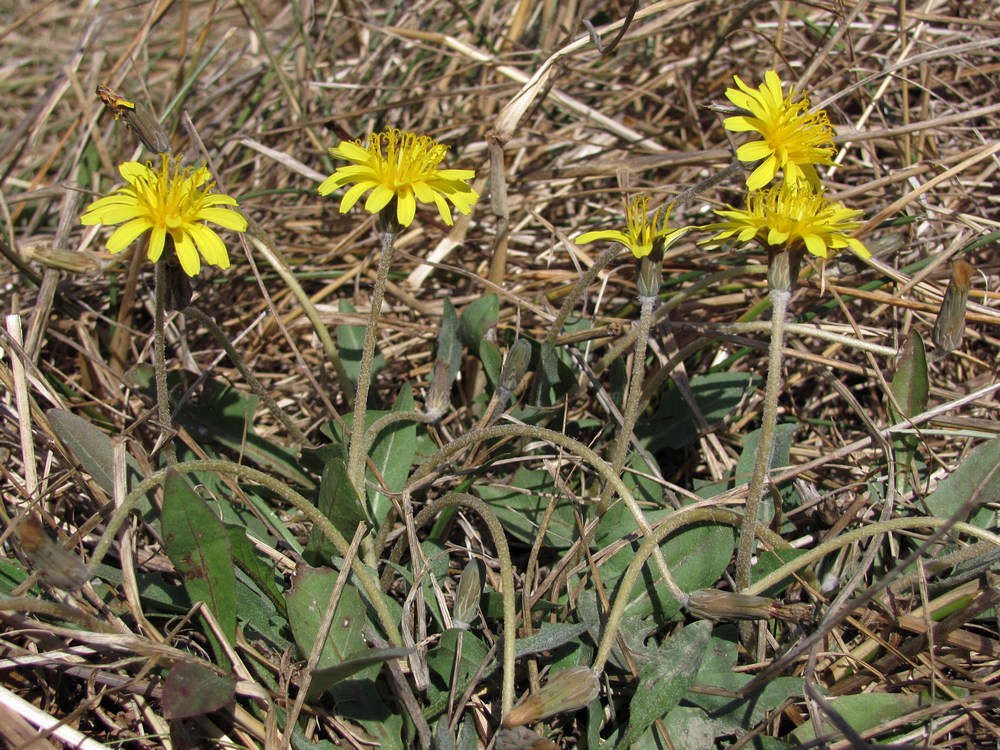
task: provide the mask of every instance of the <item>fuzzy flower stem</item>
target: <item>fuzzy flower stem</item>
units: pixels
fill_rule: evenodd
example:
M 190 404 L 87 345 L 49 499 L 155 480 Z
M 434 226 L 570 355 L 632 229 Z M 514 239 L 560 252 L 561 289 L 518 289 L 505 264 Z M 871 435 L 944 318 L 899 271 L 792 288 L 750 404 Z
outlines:
M 548 332 L 547 343 L 555 345 L 556 340 L 561 333 L 566 321 L 584 292 L 599 274 L 620 252 L 621 246 L 614 242 L 602 253 L 576 282 L 565 300 Z
M 640 297 L 640 312 L 633 356 L 633 364 L 627 392 L 622 424 L 612 455 L 612 471 L 617 475 L 621 475 L 631 440 L 632 432 L 638 417 L 645 371 L 645 358 L 652 316 L 654 297 Z M 598 513 L 607 511 L 607 504 L 613 488 L 606 484 L 598 506 Z
M 772 266 L 784 264 L 784 268 L 768 276 L 772 281 L 770 296 L 772 308 L 772 322 L 767 377 L 759 441 L 753 472 L 745 505 L 744 520 L 740 530 L 736 561 L 736 584 L 739 591 L 745 593 L 750 584 L 751 564 L 755 538 L 755 528 L 773 455 L 778 399 L 780 394 L 784 336 L 784 329 L 790 296 L 790 283 L 774 284 L 773 277 L 780 276 L 783 282 L 788 279 L 792 252 L 775 252 L 772 261 Z M 741 640 L 747 643 L 753 632 L 753 624 L 741 623 Z
M 294 275 L 285 259 L 270 236 L 254 221 L 248 220 L 247 236 L 253 244 L 264 256 L 295 296 L 312 325 L 328 359 L 333 366 L 345 398 L 349 404 L 352 397 L 352 385 L 343 364 L 337 347 L 314 305 Z
M 350 545 L 324 514 L 319 511 L 315 504 L 291 488 L 287 483 L 274 478 L 267 473 L 228 461 L 216 460 L 197 460 L 178 463 L 171 468 L 180 474 L 206 472 L 214 472 L 235 477 L 246 482 L 260 484 L 297 509 L 335 546 L 341 556 L 347 557 Z M 99 542 L 94 549 L 89 566 L 90 571 L 95 571 L 111 546 L 119 530 L 142 497 L 166 480 L 167 471 L 161 469 L 134 486 L 116 509 L 107 524 Z M 397 647 L 403 646 L 399 630 L 386 602 L 372 568 L 355 557 L 351 567 L 366 595 L 387 638 Z
M 166 273 L 164 263 L 155 263 L 154 323 L 154 368 L 159 422 L 164 441 L 163 448 L 164 457 L 168 466 L 176 464 L 176 451 L 173 441 L 166 370 L 164 329 L 165 323 Z
M 737 159 L 718 172 L 711 175 L 685 191 L 678 195 L 674 202 L 675 207 L 683 205 L 707 190 L 716 186 L 727 180 L 731 177 L 745 172 L 744 165 Z
M 510 436 L 526 437 L 530 439 L 548 441 L 579 457 L 593 468 L 600 476 L 603 481 L 610 485 L 627 507 L 644 537 L 652 534 L 653 530 L 634 497 L 619 475 L 613 471 L 611 465 L 587 446 L 557 431 L 525 424 L 503 424 L 472 430 L 458 437 L 438 450 L 412 473 L 404 490 L 412 492 L 428 480 L 434 469 L 446 463 L 451 455 L 481 441 Z M 689 597 L 678 585 L 672 575 L 660 548 L 653 550 L 654 560 L 664 581 L 671 594 L 682 606 L 686 606 Z
M 381 308 L 394 247 L 395 233 L 386 231 L 381 234 L 382 251 L 377 270 L 375 283 L 372 295 L 370 313 L 360 363 L 351 432 L 347 468 L 349 478 L 360 499 L 365 497 L 365 487 L 364 483 L 366 458 L 364 421 L 370 385 L 371 373 Z
M 516 606 L 513 567 L 503 527 L 492 509 L 480 499 L 465 493 L 450 493 L 432 502 L 414 517 L 414 526 L 417 530 L 433 519 L 444 509 L 450 507 L 465 507 L 471 509 L 481 517 L 491 535 L 500 565 L 502 591 L 504 632 L 503 639 L 503 674 L 501 704 L 501 715 L 506 716 L 512 707 L 514 700 L 514 673 L 516 653 Z M 390 560 L 398 561 L 408 545 L 408 535 L 402 534 L 392 551 Z
M 188 305 L 184 310 L 184 314 L 193 317 L 208 329 L 225 351 L 255 395 L 259 397 L 269 411 L 282 425 L 297 445 L 304 445 L 309 441 L 298 427 L 263 387 L 246 364 L 239 352 L 234 348 L 226 335 L 219 325 L 208 315 L 192 305 Z

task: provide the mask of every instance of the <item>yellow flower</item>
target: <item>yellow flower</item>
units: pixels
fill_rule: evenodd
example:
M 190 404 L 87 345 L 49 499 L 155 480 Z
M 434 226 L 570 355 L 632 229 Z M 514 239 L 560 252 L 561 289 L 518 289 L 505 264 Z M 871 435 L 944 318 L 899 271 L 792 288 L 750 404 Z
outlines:
M 630 204 L 626 201 L 626 231 L 614 230 L 603 230 L 587 232 L 575 238 L 575 244 L 585 244 L 599 240 L 610 240 L 618 242 L 627 247 L 637 259 L 645 257 L 651 253 L 655 245 L 659 245 L 661 250 L 665 250 L 678 239 L 689 231 L 690 227 L 671 229 L 666 228 L 672 206 L 662 207 L 656 210 L 650 221 L 647 210 L 648 198 L 639 195 Z
M 831 164 L 835 150 L 832 141 L 833 131 L 825 110 L 809 112 L 809 99 L 804 93 L 798 101 L 793 101 L 794 92 L 790 90 L 787 97 L 783 95 L 783 84 L 777 73 L 772 70 L 765 73 L 765 81 L 756 90 L 746 85 L 738 76 L 734 76 L 738 89 L 727 89 L 726 96 L 735 105 L 750 114 L 726 118 L 724 124 L 727 129 L 737 132 L 757 131 L 764 139 L 742 144 L 737 151 L 738 159 L 745 162 L 761 162 L 747 180 L 748 190 L 757 190 L 766 186 L 775 176 L 779 169 L 783 169 L 785 181 L 795 184 L 805 181 L 818 190 L 820 185 L 814 164 Z
M 365 209 L 374 215 L 396 201 L 394 220 L 402 227 L 410 226 L 415 216 L 417 201 L 435 204 L 446 224 L 453 225 L 449 200 L 461 214 L 468 214 L 480 196 L 465 182 L 475 177 L 474 170 L 436 168 L 447 154 L 447 147 L 429 137 L 395 129 L 388 129 L 380 133 L 371 133 L 367 149 L 358 142 L 343 141 L 335 148 L 329 150 L 332 156 L 352 162 L 349 166 L 340 167 L 318 187 L 319 194 L 324 196 L 345 185 L 352 184 L 341 200 L 340 213 L 346 213 L 366 192 L 371 191 L 365 203 Z
M 182 268 L 189 276 L 197 275 L 201 265 L 200 255 L 209 264 L 225 269 L 230 263 L 227 249 L 215 230 L 202 223 L 208 221 L 241 233 L 247 229 L 246 220 L 238 212 L 218 207 L 224 205 L 237 207 L 237 201 L 228 195 L 209 192 L 215 183 L 208 182 L 211 175 L 206 167 L 180 169 L 180 159 L 161 154 L 162 167 L 155 171 L 151 163 L 127 162 L 120 165 L 119 171 L 127 184 L 111 194 L 92 203 L 80 220 L 85 225 L 105 224 L 121 224 L 107 241 L 107 249 L 114 254 L 121 251 L 145 232 L 151 229 L 147 258 L 154 263 L 162 256 L 168 234 Z
M 856 220 L 863 212 L 845 208 L 841 203 L 828 200 L 821 192 L 815 192 L 807 185 L 794 186 L 784 183 L 766 190 L 751 192 L 747 198 L 747 208 L 741 211 L 729 205 L 728 209 L 714 212 L 727 220 L 704 227 L 704 231 L 719 231 L 705 243 L 716 245 L 734 236 L 737 243 L 746 243 L 755 238 L 773 247 L 783 245 L 788 249 L 800 243 L 813 255 L 827 259 L 846 247 L 862 258 L 869 258 L 870 254 L 861 241 L 847 233 L 861 226 L 861 222 Z

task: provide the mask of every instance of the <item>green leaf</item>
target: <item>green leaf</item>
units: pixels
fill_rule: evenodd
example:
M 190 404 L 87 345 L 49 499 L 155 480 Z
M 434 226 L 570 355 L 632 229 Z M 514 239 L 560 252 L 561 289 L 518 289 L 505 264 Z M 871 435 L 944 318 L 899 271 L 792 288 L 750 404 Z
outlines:
M 236 681 L 231 677 L 221 675 L 205 666 L 189 662 L 180 662 L 171 667 L 163 686 L 162 705 L 165 717 L 169 719 L 179 719 L 202 715 L 218 710 L 232 701 L 235 694 Z
M 88 421 L 72 413 L 57 409 L 48 409 L 46 414 L 53 431 L 74 454 L 84 469 L 105 492 L 113 495 L 113 443 L 111 438 Z M 130 489 L 143 479 L 143 475 L 138 464 L 133 457 L 126 453 L 126 488 Z M 137 506 L 144 517 L 151 513 L 151 507 L 147 499 L 143 498 Z
M 439 687 L 446 690 L 452 684 L 455 662 L 458 655 L 458 644 L 461 636 L 461 661 L 458 672 L 458 681 L 462 686 L 480 667 L 490 651 L 473 632 L 451 627 L 443 633 L 436 647 L 428 651 L 426 659 L 428 666 L 436 677 Z
M 827 699 L 835 711 L 854 729 L 859 733 L 904 717 L 920 708 L 924 703 L 920 695 L 905 693 L 863 693 L 865 694 L 846 695 Z M 808 743 L 817 736 L 812 720 L 793 730 L 792 736 L 800 743 Z M 824 727 L 824 733 L 828 730 Z
M 162 530 L 165 552 L 182 576 L 185 588 L 192 602 L 204 602 L 219 623 L 221 629 L 231 644 L 235 642 L 236 628 L 236 587 L 231 545 L 225 527 L 217 516 L 191 487 L 185 477 L 169 469 L 163 489 Z
M 482 485 L 478 487 L 479 495 L 490 505 L 508 534 L 529 545 L 534 542 L 537 531 L 553 497 L 557 502 L 547 527 L 544 542 L 546 546 L 558 549 L 566 549 L 575 541 L 577 534 L 572 505 L 557 489 L 549 472 L 519 468 L 515 473 L 509 486 Z
M 626 733 L 618 747 L 628 747 L 658 719 L 668 714 L 685 695 L 694 681 L 708 645 L 712 628 L 711 623 L 700 621 L 689 624 L 674 634 L 659 650 L 656 657 L 640 669 L 639 684 L 630 704 L 630 713 Z
M 734 472 L 733 479 L 735 486 L 751 481 L 758 448 L 760 444 L 760 430 L 754 430 L 743 438 L 741 454 Z M 774 429 L 774 444 L 771 462 L 771 468 L 789 465 L 792 442 L 795 434 L 801 426 L 796 423 L 778 423 Z M 779 489 L 784 507 L 796 507 L 801 504 L 797 492 L 791 483 Z M 763 499 L 758 518 L 759 522 L 768 523 L 774 516 L 774 502 L 770 493 L 766 493 Z
M 928 369 L 924 343 L 916 329 L 911 329 L 905 343 L 902 348 L 891 387 L 894 398 L 899 407 L 899 412 L 890 402 L 890 412 L 895 423 L 900 421 L 904 418 L 916 416 L 926 410 L 928 401 L 929 388 Z
M 179 411 L 175 419 L 202 443 L 211 440 L 235 454 L 244 457 L 302 487 L 313 488 L 314 482 L 299 467 L 299 460 L 293 454 L 271 441 L 256 434 L 253 427 L 253 422 L 260 400 L 254 395 L 242 392 L 230 385 L 210 378 L 204 384 L 196 403 L 188 402 Z
M 561 623 L 543 622 L 536 633 L 530 636 L 516 640 L 516 658 L 520 659 L 526 656 L 547 651 L 552 651 L 574 639 L 589 629 L 591 623 Z
M 334 570 L 299 565 L 290 591 L 286 593 L 285 602 L 294 639 L 303 658 L 308 658 L 318 637 L 328 603 L 340 573 Z M 357 589 L 349 584 L 344 586 L 335 610 L 332 624 L 316 667 L 318 672 L 332 669 L 366 648 L 362 630 L 366 620 L 366 610 Z M 336 683 L 339 679 L 320 679 L 315 674 L 308 693 L 312 699 Z
M 372 648 L 348 656 L 344 661 L 331 667 L 316 670 L 312 679 L 321 681 L 325 684 L 334 684 L 347 678 L 368 667 L 395 659 L 403 658 L 413 653 L 415 649 L 411 648 L 386 648 L 382 649 Z
M 801 678 L 779 677 L 769 681 L 763 688 L 741 699 L 735 699 L 728 696 L 735 695 L 752 679 L 751 675 L 733 672 L 738 654 L 738 636 L 736 627 L 732 625 L 721 625 L 714 630 L 697 676 L 696 684 L 717 689 L 711 692 L 703 691 L 689 693 L 685 698 L 686 702 L 696 705 L 708 713 L 725 734 L 750 730 L 789 698 L 801 697 L 803 693 L 803 682 Z
M 416 454 L 416 423 L 409 421 L 400 421 L 381 431 L 372 446 L 371 455 L 372 462 L 390 491 L 397 492 L 404 487 Z M 370 489 L 369 503 L 372 517 L 377 525 L 382 523 L 392 503 L 387 496 L 375 489 Z M 392 408 L 392 412 L 414 411 L 414 405 L 412 390 L 409 383 L 405 383 L 400 391 Z M 379 483 L 370 475 L 371 482 L 377 487 Z M 354 533 L 353 529 L 344 537 L 351 538 Z
M 351 382 L 357 386 L 360 371 L 360 363 L 366 332 L 366 325 L 342 324 L 336 327 L 337 344 L 346 373 Z M 371 376 L 372 378 L 387 365 L 385 359 L 379 352 L 377 346 L 372 361 Z M 342 298 L 339 302 L 339 312 L 344 313 L 356 314 L 356 310 L 350 302 Z
M 365 511 L 352 484 L 348 477 L 346 464 L 340 452 L 330 456 L 327 461 L 322 474 L 317 505 L 319 510 L 346 539 L 352 539 L 359 524 L 368 522 Z M 332 558 L 339 553 L 334 544 L 325 537 L 320 529 L 314 526 L 311 531 L 303 556 L 310 564 L 317 565 L 329 564 Z
M 489 294 L 469 304 L 462 312 L 459 321 L 459 328 L 462 341 L 474 353 L 479 354 L 480 345 L 486 338 L 487 332 L 497 324 L 499 310 L 499 301 L 497 295 Z
M 993 512 L 982 505 L 1000 498 L 1000 438 L 994 438 L 981 444 L 968 455 L 951 474 L 939 483 L 937 487 L 924 501 L 933 515 L 943 518 L 958 516 L 960 521 L 968 517 L 971 523 L 981 528 L 987 529 L 993 526 Z M 967 503 L 972 503 L 971 511 L 965 507 Z
M 682 448 L 694 442 L 699 435 L 689 408 L 677 389 L 673 387 L 663 395 L 655 415 L 650 419 L 643 420 L 636 426 L 636 434 L 643 446 L 652 453 L 665 448 Z M 690 388 L 709 427 L 716 425 L 733 416 L 741 402 L 752 389 L 756 378 L 751 374 L 735 372 L 722 372 L 691 377 Z
M 891 387 L 895 405 L 890 400 L 889 407 L 890 417 L 894 423 L 899 423 L 926 410 L 928 402 L 929 386 L 928 367 L 924 343 L 916 329 L 911 329 L 905 343 L 902 348 Z M 895 459 L 900 469 L 905 470 L 911 468 L 919 443 L 918 435 L 910 433 L 893 434 Z
M 445 297 L 443 301 L 443 309 L 441 327 L 438 338 L 437 358 L 444 360 L 449 366 L 449 382 L 454 382 L 461 365 L 462 349 L 459 326 L 459 319 L 450 298 Z
M 236 525 L 224 524 L 230 543 L 235 563 L 240 567 L 283 613 L 284 609 L 284 601 L 282 592 L 279 588 L 275 579 L 275 569 L 272 563 L 265 562 L 248 539 L 244 528 Z

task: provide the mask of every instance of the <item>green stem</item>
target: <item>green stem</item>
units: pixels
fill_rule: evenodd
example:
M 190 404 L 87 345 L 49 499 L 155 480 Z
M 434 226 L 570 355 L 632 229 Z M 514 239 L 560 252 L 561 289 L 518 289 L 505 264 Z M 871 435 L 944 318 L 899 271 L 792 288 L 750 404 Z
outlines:
M 242 480 L 263 485 L 305 515 L 337 549 L 342 556 L 347 557 L 350 546 L 341 534 L 314 504 L 282 482 L 261 471 L 227 461 L 217 460 L 202 460 L 177 463 L 171 469 L 179 473 L 214 472 L 230 475 Z M 152 489 L 162 484 L 166 477 L 166 470 L 160 470 L 138 483 L 128 494 L 110 518 L 102 536 L 92 554 L 89 569 L 93 572 L 103 559 L 128 515 L 143 496 Z M 367 595 L 385 634 L 394 646 L 402 647 L 402 639 L 379 587 L 379 583 L 372 570 L 355 556 L 351 567 Z
M 771 287 L 770 296 L 772 307 L 772 325 L 767 378 L 758 447 L 744 511 L 744 521 L 740 531 L 736 562 L 736 588 L 745 594 L 750 582 L 752 555 L 755 544 L 755 529 L 773 455 L 778 398 L 781 390 L 781 382 L 784 327 L 790 296 L 790 291 Z M 752 637 L 753 625 L 749 623 L 741 623 L 741 635 L 745 643 Z M 776 258 L 789 255 L 782 252 Z
M 376 419 L 364 433 L 361 440 L 362 444 L 362 455 L 370 454 L 372 446 L 380 433 L 387 428 L 398 422 L 407 421 L 425 424 L 433 424 L 437 418 L 424 412 L 412 411 L 391 411 Z
M 652 324 L 656 324 L 663 320 L 669 313 L 685 301 L 691 298 L 698 292 L 719 282 L 750 273 L 759 268 L 762 274 L 766 268 L 754 266 L 728 269 L 706 276 L 675 293 L 658 308 L 653 315 Z M 638 327 L 633 327 L 630 331 L 615 342 L 594 366 L 593 371 L 597 375 L 605 370 L 614 361 L 620 358 L 627 349 L 631 347 L 638 332 Z
M 164 328 L 165 324 L 166 272 L 164 262 L 155 262 L 154 325 L 154 351 L 153 355 L 158 414 L 161 431 L 161 437 L 164 441 L 162 450 L 168 467 L 176 463 L 176 451 L 173 441 L 173 435 L 167 383 Z
M 577 280 L 563 304 L 555 320 L 549 329 L 546 339 L 547 344 L 555 345 L 557 338 L 561 333 L 566 321 L 584 292 L 597 276 L 619 253 L 622 246 L 617 243 L 612 243 Z
M 633 365 L 627 393 L 621 428 L 614 446 L 611 463 L 613 472 L 620 476 L 624 466 L 634 427 L 638 417 L 645 371 L 645 358 L 652 316 L 654 297 L 640 297 L 640 313 L 633 357 Z M 606 510 L 606 506 L 612 488 L 607 484 L 602 492 L 598 511 Z
M 897 349 L 880 345 L 822 329 L 814 326 L 795 323 L 785 323 L 784 328 L 785 334 L 793 334 L 822 340 L 882 356 L 893 357 L 897 356 Z M 773 324 L 769 321 L 752 321 L 743 323 L 725 324 L 720 326 L 716 329 L 723 333 L 739 335 L 745 333 L 769 331 Z
M 294 442 L 303 446 L 309 442 L 306 437 L 263 387 L 246 364 L 242 357 L 232 345 L 225 333 L 211 317 L 191 304 L 184 309 L 184 313 L 196 319 L 209 330 L 223 348 L 244 379 L 255 395 L 259 397 L 271 413 L 291 436 Z
M 743 516 L 732 511 L 719 508 L 692 506 L 677 511 L 661 522 L 652 533 L 643 539 L 638 550 L 622 577 L 593 663 L 593 669 L 597 672 L 601 671 L 609 655 L 616 638 L 626 606 L 632 599 L 632 591 L 646 561 L 649 556 L 660 549 L 659 545 L 667 536 L 684 526 L 696 523 L 724 523 L 735 526 L 743 524 Z
M 349 405 L 352 394 L 352 384 L 345 369 L 337 348 L 326 326 L 320 317 L 316 308 L 292 272 L 283 256 L 270 236 L 252 219 L 248 218 L 248 229 L 245 235 L 262 254 L 292 292 L 303 309 L 322 345 L 328 360 L 332 363 L 345 398 Z
M 353 414 L 347 467 L 348 477 L 360 498 L 365 498 L 365 465 L 366 461 L 364 420 L 370 386 L 371 372 L 381 309 L 394 246 L 395 233 L 383 231 L 381 239 L 382 249 L 372 296 L 368 323 L 361 358 Z
M 845 546 L 870 537 L 895 531 L 914 528 L 937 528 L 952 522 L 948 519 L 934 517 L 895 518 L 889 521 L 872 523 L 841 535 L 803 553 L 745 589 L 744 594 L 758 595 L 785 579 L 804 567 Z M 1000 546 L 1000 536 L 965 522 L 955 522 L 951 527 L 957 532 Z
M 531 439 L 548 441 L 578 456 L 590 465 L 601 477 L 604 482 L 610 485 L 626 505 L 644 536 L 649 536 L 653 531 L 630 491 L 609 464 L 588 447 L 559 432 L 535 426 L 522 424 L 505 424 L 469 431 L 441 448 L 416 469 L 403 491 L 412 492 L 439 466 L 445 463 L 451 455 L 481 441 L 510 436 L 526 437 Z M 665 583 L 676 600 L 685 607 L 689 597 L 674 581 L 661 551 L 658 547 L 653 554 Z
M 458 506 L 470 508 L 483 519 L 491 535 L 500 565 L 503 606 L 504 636 L 503 653 L 502 716 L 506 715 L 513 706 L 514 692 L 514 673 L 516 646 L 516 606 L 514 589 L 513 568 L 504 530 L 497 517 L 485 502 L 467 493 L 451 493 L 435 500 L 414 517 L 414 528 L 418 529 L 438 515 L 444 508 Z M 408 545 L 408 535 L 402 534 L 390 555 L 390 560 L 398 562 Z

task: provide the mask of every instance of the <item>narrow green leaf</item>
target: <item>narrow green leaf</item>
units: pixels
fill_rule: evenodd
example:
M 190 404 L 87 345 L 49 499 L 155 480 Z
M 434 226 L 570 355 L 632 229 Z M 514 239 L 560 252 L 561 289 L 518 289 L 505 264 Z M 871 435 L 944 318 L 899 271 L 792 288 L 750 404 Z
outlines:
M 669 713 L 685 695 L 694 681 L 708 645 L 712 627 L 709 622 L 699 621 L 688 625 L 671 637 L 659 650 L 658 655 L 640 670 L 638 688 L 630 704 L 630 713 L 627 731 L 619 747 L 628 747 L 655 721 Z
M 263 560 L 247 537 L 246 529 L 237 525 L 224 524 L 230 543 L 235 563 L 245 572 L 282 612 L 284 611 L 284 601 L 282 592 L 279 588 L 275 579 L 275 569 L 273 564 Z
M 184 476 L 168 469 L 165 483 L 162 516 L 162 529 L 165 552 L 182 576 L 185 589 L 193 602 L 204 602 L 216 619 L 230 643 L 235 643 L 236 627 L 236 605 L 235 574 L 230 541 L 224 525 L 199 495 L 193 490 Z
M 55 433 L 72 452 L 98 485 L 110 495 L 113 491 L 113 443 L 111 438 L 87 420 L 69 412 L 53 408 L 46 411 L 46 415 Z M 144 478 L 136 460 L 126 454 L 126 484 L 129 489 Z M 138 509 L 145 515 L 152 509 L 147 500 L 143 499 Z
M 859 733 L 877 726 L 883 725 L 911 714 L 921 707 L 924 702 L 920 695 L 899 693 L 865 693 L 828 698 L 833 709 L 854 729 Z M 792 733 L 798 743 L 808 743 L 816 737 L 816 729 L 812 721 L 808 721 Z
M 253 421 L 259 405 L 259 399 L 254 395 L 242 392 L 229 384 L 210 379 L 205 382 L 197 404 L 186 403 L 177 414 L 177 422 L 183 425 L 204 444 L 210 440 L 246 458 L 302 487 L 311 488 L 315 485 L 313 480 L 300 470 L 297 457 L 270 440 L 257 435 L 253 427 Z
M 894 398 L 899 407 L 899 412 L 890 402 L 890 411 L 896 423 L 907 417 L 912 417 L 926 410 L 928 401 L 929 387 L 928 369 L 924 343 L 916 329 L 911 329 L 902 349 L 891 387 Z
M 312 679 L 332 684 L 345 679 L 365 668 L 391 660 L 403 658 L 414 652 L 414 648 L 388 648 L 382 649 L 372 648 L 350 655 L 342 662 L 331 667 L 316 670 Z

